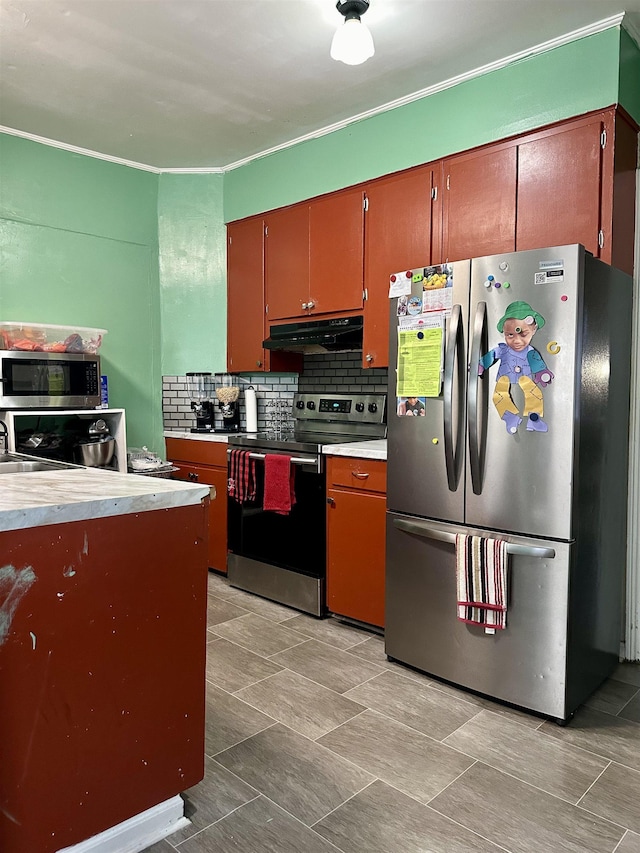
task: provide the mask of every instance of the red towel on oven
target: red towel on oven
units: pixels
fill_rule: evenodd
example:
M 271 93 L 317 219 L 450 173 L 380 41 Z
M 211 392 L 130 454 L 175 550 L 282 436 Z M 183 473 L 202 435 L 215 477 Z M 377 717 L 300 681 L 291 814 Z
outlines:
M 228 495 L 239 503 L 255 500 L 256 491 L 255 461 L 251 456 L 251 451 L 245 450 L 232 450 L 230 454 L 228 484 Z
M 506 629 L 507 595 L 507 542 L 500 540 L 457 533 L 456 540 L 457 612 L 458 618 L 462 621 L 491 629 Z
M 288 514 L 295 503 L 294 480 L 294 469 L 291 463 L 291 457 L 287 455 L 271 454 L 266 454 L 264 461 L 264 490 L 263 509 L 274 511 L 280 514 Z

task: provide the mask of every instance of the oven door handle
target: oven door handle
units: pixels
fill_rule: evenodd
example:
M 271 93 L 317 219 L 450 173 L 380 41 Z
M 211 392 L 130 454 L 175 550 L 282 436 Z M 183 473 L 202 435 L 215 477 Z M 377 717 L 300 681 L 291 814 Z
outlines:
M 304 465 L 311 465 L 315 467 L 319 473 L 321 469 L 321 456 L 317 457 L 290 457 L 291 464 Z M 253 459 L 260 459 L 264 460 L 267 454 L 250 451 L 249 457 Z M 228 449 L 226 454 L 230 455 L 233 450 Z M 284 454 L 276 454 L 280 456 Z

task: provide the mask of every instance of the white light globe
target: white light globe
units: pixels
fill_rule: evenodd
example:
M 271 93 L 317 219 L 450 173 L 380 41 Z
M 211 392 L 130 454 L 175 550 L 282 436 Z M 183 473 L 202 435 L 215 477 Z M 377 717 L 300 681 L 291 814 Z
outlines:
M 374 43 L 369 29 L 358 18 L 349 18 L 337 30 L 333 38 L 330 53 L 332 58 L 349 65 L 356 65 L 361 64 L 374 55 Z

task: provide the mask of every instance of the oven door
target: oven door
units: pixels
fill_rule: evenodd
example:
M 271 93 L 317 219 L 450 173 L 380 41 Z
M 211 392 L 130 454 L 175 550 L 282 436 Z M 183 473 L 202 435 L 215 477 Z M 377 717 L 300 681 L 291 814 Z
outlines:
M 255 452 L 256 499 L 240 505 L 234 498 L 228 498 L 228 578 L 232 585 L 319 616 L 325 612 L 326 540 L 325 475 L 319 472 L 317 460 L 310 457 L 306 464 L 293 457 L 292 462 L 295 490 L 295 502 L 289 514 L 283 514 L 263 510 L 264 486 L 264 454 Z

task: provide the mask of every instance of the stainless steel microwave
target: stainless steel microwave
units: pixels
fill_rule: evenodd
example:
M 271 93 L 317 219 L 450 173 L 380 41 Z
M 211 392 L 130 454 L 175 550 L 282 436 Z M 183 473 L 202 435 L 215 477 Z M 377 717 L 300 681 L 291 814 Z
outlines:
M 0 350 L 0 409 L 40 409 L 95 408 L 100 405 L 100 357 L 94 354 L 33 352 Z

